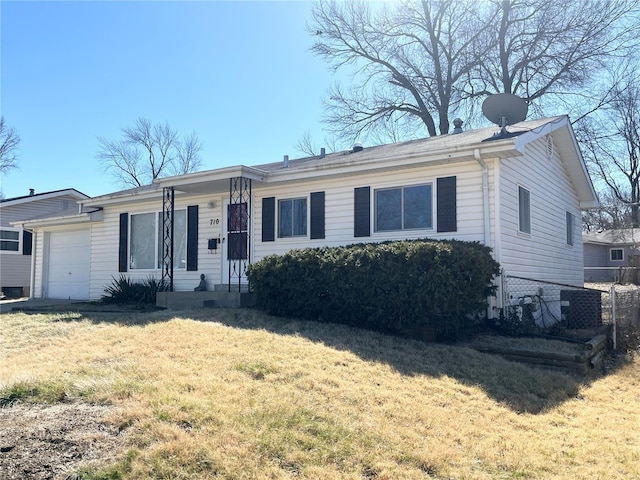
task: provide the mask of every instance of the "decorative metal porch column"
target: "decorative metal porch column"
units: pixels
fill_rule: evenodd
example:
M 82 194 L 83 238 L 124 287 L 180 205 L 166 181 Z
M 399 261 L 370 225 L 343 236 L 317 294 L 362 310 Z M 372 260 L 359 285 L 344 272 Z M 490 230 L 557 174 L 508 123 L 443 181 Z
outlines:
M 161 256 L 162 278 L 162 282 L 169 291 L 173 291 L 173 277 L 174 267 L 173 256 L 174 234 L 174 195 L 175 197 L 174 187 L 163 187 L 163 204 L 162 227 L 162 252 Z
M 242 280 L 246 278 L 247 267 L 250 263 L 251 215 L 252 184 L 250 179 L 243 177 L 232 177 L 230 181 L 230 197 L 227 215 L 227 254 L 229 274 L 229 284 L 228 289 L 230 293 L 237 284 L 237 291 L 240 292 L 242 288 Z

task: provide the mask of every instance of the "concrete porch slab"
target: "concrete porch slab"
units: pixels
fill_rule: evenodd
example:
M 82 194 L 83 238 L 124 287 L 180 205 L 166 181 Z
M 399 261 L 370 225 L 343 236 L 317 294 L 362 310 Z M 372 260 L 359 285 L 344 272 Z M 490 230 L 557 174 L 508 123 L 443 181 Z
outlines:
M 180 291 L 176 292 L 158 292 L 156 296 L 156 306 L 174 310 L 194 308 L 242 308 L 254 306 L 256 302 L 254 294 L 250 292 L 195 291 Z

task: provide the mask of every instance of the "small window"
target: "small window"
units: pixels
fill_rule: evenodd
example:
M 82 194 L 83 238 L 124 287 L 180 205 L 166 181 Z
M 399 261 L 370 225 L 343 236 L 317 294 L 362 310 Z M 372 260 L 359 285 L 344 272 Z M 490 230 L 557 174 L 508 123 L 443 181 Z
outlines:
M 566 212 L 566 244 L 570 246 L 574 246 L 574 233 L 575 217 L 571 212 Z
M 19 230 L 15 229 L 2 229 L 0 232 L 0 251 L 11 252 L 20 252 L 20 234 Z
M 279 200 L 278 205 L 278 234 L 279 238 L 287 238 L 307 235 L 307 198 L 298 198 L 294 199 Z
M 623 249 L 619 248 L 612 248 L 614 249 L 610 249 L 610 257 L 611 261 L 623 261 L 624 259 Z
M 375 209 L 376 231 L 387 231 L 417 229 L 433 229 L 432 212 L 432 184 L 425 184 L 416 186 L 376 190 L 375 195 Z
M 519 218 L 519 232 L 530 234 L 531 232 L 531 225 L 530 202 L 530 191 L 520 186 L 518 188 Z

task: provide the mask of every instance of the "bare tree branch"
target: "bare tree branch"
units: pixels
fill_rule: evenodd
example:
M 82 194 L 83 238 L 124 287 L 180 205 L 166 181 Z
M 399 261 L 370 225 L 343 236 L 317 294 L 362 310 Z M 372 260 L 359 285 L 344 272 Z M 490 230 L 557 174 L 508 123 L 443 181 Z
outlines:
M 202 149 L 202 145 L 195 132 L 181 141 L 176 130 L 167 123 L 161 124 L 153 124 L 150 120 L 143 118 L 138 118 L 132 127 L 126 127 L 122 129 L 122 138 L 118 140 L 110 140 L 98 136 L 99 150 L 96 156 L 105 171 L 110 174 L 124 187 L 137 187 L 151 183 L 154 179 L 165 176 L 189 173 L 196 171 L 201 165 L 199 154 Z
M 609 199 L 609 204 L 617 206 L 626 212 L 623 216 L 628 220 L 626 227 L 640 227 L 640 78 L 636 76 L 628 76 L 615 82 L 611 90 L 611 99 L 597 114 L 583 119 L 577 125 L 576 132 L 583 147 L 584 155 L 591 174 L 601 187 L 601 195 Z
M 0 174 L 6 174 L 7 171 L 18 168 L 18 148 L 21 140 L 13 127 L 8 126 L 5 122 L 4 117 L 0 117 Z
M 305 132 L 298 140 L 295 147 L 298 151 L 310 157 L 316 156 L 319 151 L 314 144 L 311 135 L 309 131 L 305 131 Z
M 176 175 L 191 173 L 200 169 L 202 165 L 202 160 L 200 156 L 200 153 L 203 147 L 202 143 L 195 132 L 193 132 L 188 136 L 186 136 L 178 143 L 176 148 L 177 162 L 173 162 L 178 169 L 174 169 L 173 174 Z

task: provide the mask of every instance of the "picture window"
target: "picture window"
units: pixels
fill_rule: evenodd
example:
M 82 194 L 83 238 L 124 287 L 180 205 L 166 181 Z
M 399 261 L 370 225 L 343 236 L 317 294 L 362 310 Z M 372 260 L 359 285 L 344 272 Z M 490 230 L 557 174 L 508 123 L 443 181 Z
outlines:
M 433 229 L 433 216 L 432 183 L 431 184 L 375 190 L 375 231 L 388 231 L 418 229 Z

